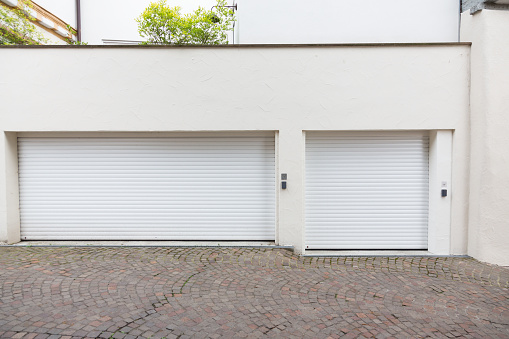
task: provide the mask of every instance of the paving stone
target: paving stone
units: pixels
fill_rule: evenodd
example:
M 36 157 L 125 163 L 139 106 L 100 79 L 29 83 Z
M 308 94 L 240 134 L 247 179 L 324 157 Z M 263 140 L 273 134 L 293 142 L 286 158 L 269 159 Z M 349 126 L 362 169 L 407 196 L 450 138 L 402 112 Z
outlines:
M 509 338 L 509 272 L 507 268 L 484 264 L 470 258 L 406 257 L 299 257 L 284 249 L 256 248 L 199 248 L 17 247 L 1 246 L 0 254 L 0 337 L 5 338 L 126 338 L 194 338 L 257 337 L 380 338 L 437 337 L 486 338 Z

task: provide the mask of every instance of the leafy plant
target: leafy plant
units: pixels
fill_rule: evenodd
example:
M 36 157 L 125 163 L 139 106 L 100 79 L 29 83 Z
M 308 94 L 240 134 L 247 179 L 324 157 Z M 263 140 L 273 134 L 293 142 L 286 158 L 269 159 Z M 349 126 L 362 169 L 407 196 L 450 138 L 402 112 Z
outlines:
M 48 41 L 36 27 L 33 23 L 36 19 L 28 13 L 33 6 L 30 0 L 19 0 L 17 8 L 10 8 L 0 4 L 0 44 L 7 45 L 38 45 L 47 43 Z
M 86 42 L 70 39 L 67 40 L 67 41 L 69 45 L 88 45 L 88 43 Z M 71 36 L 76 35 L 77 33 L 70 25 L 66 25 L 68 26 L 66 27 L 69 32 Z
M 192 13 L 188 14 L 181 14 L 181 8 L 177 6 L 171 8 L 166 4 L 166 0 L 160 0 L 159 2 L 151 3 L 136 20 L 138 24 L 138 30 L 141 36 L 147 38 L 147 41 L 141 44 L 175 44 L 179 45 L 188 44 L 228 44 L 228 31 L 233 30 L 233 25 L 235 18 L 233 11 L 227 7 L 226 0 L 218 0 L 214 10 L 206 10 L 200 7 Z

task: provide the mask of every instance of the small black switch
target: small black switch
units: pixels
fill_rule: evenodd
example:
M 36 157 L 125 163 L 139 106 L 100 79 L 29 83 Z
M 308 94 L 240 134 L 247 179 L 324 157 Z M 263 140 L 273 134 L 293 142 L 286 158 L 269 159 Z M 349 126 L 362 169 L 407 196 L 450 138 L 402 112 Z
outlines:
M 282 184 L 282 189 L 286 189 L 287 188 L 287 184 L 286 181 L 283 181 Z
M 443 197 L 447 197 L 447 189 L 442 189 L 441 192 L 441 196 Z

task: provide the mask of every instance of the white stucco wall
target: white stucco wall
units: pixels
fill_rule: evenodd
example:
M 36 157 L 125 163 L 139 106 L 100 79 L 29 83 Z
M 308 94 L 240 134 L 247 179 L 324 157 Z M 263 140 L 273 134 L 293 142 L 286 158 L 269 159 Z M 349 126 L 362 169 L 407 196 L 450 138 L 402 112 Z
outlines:
M 459 40 L 459 0 L 429 0 L 425 2 L 416 0 L 368 0 L 362 1 L 334 0 L 299 1 L 291 0 L 238 0 L 238 18 L 236 42 L 244 44 L 257 43 L 344 43 L 367 42 L 454 42 Z
M 509 11 L 495 10 L 483 10 L 471 15 L 467 12 L 463 13 L 461 37 L 463 41 L 472 41 L 471 70 L 471 158 L 470 207 L 468 249 L 469 254 L 482 261 L 504 265 L 509 265 L 509 149 L 509 40 L 507 34 L 509 30 Z
M 102 132 L 115 136 L 115 132 L 158 132 L 165 133 L 199 131 L 223 133 L 235 131 L 274 131 L 277 135 L 277 157 L 279 172 L 288 173 L 289 190 L 279 192 L 278 239 L 280 244 L 295 245 L 298 252 L 303 250 L 303 219 L 304 131 L 397 130 L 433 130 L 432 139 L 439 143 L 438 151 L 430 155 L 434 162 L 430 196 L 432 208 L 439 212 L 429 225 L 434 228 L 437 242 L 430 247 L 439 254 L 465 254 L 468 194 L 469 100 L 469 45 L 450 45 L 380 45 L 312 47 L 244 47 L 240 46 L 161 48 L 0 48 L 4 62 L 0 63 L 0 91 L 2 98 L 0 152 L 0 240 L 8 237 L 7 220 L 11 220 L 11 234 L 18 232 L 16 204 L 17 189 L 11 178 L 16 169 L 12 138 L 25 132 L 40 132 L 48 136 L 56 133 Z M 440 181 L 450 181 L 451 192 L 447 199 L 440 198 Z

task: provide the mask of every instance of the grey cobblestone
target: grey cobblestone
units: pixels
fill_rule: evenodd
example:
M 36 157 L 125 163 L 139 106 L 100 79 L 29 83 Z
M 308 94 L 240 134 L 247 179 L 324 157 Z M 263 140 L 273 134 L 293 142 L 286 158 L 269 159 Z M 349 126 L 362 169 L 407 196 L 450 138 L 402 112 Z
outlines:
M 244 248 L 52 248 L 1 247 L 0 252 L 0 338 L 208 338 L 243 337 L 247 338 L 270 337 L 355 338 L 359 337 L 390 338 L 455 338 L 509 338 L 509 269 L 485 264 L 470 258 L 404 257 L 299 257 L 284 249 Z

